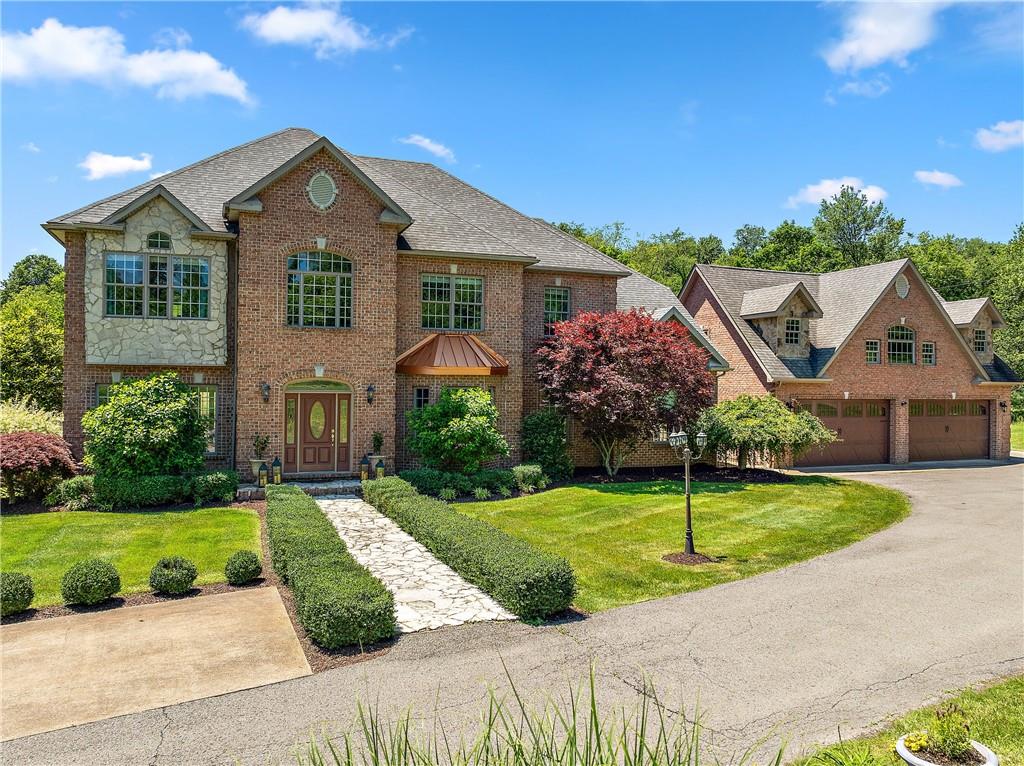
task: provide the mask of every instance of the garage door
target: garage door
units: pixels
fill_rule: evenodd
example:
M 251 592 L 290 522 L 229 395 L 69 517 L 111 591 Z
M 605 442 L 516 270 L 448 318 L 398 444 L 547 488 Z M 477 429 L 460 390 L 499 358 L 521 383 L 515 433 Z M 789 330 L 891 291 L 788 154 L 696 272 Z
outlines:
M 976 400 L 912 400 L 910 404 L 910 438 L 909 459 L 913 461 L 985 458 L 989 457 L 989 421 L 988 402 Z
M 838 434 L 839 440 L 822 448 L 815 448 L 797 460 L 797 465 L 838 465 L 888 463 L 889 423 L 888 400 L 822 400 L 801 403 L 801 408 L 808 410 L 821 419 L 826 426 Z

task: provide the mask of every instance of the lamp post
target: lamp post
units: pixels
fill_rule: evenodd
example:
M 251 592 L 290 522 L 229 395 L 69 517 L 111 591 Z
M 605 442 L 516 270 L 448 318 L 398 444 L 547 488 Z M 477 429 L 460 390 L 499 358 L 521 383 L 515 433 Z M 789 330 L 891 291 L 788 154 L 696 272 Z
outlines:
M 690 473 L 691 460 L 700 458 L 707 443 L 707 435 L 702 431 L 695 436 L 696 453 L 689 445 L 689 436 L 684 430 L 669 434 L 669 443 L 678 456 L 683 459 L 685 466 L 685 492 L 686 520 L 685 553 L 694 555 L 695 551 L 693 539 L 691 508 Z

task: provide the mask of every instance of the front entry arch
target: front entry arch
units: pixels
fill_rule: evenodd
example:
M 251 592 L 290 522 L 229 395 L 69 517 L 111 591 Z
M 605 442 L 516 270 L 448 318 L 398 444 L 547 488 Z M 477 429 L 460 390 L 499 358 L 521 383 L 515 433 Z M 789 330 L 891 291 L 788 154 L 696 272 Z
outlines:
M 294 382 L 285 386 L 284 441 L 284 472 L 292 474 L 313 473 L 351 473 L 351 388 L 346 384 L 332 381 L 312 380 Z

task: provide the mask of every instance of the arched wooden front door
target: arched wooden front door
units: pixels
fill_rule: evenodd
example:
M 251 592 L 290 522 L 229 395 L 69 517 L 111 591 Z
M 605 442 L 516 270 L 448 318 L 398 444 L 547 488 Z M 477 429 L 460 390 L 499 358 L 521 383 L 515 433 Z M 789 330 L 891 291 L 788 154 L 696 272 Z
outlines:
M 284 471 L 291 474 L 350 472 L 351 396 L 345 385 L 325 383 L 294 384 L 286 389 L 285 398 Z

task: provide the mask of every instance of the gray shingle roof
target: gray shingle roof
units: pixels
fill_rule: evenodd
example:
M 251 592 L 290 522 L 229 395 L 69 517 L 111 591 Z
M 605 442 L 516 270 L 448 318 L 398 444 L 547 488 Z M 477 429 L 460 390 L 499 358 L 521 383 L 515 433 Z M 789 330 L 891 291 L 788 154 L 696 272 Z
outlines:
M 742 316 L 750 318 L 760 315 L 768 315 L 781 310 L 792 294 L 803 286 L 803 282 L 798 280 L 748 291 L 744 293 L 740 312 Z
M 532 268 L 625 275 L 629 273 L 619 263 L 556 229 L 520 213 L 435 166 L 424 163 L 345 155 L 414 219 L 399 238 L 399 248 L 438 252 L 472 253 L 500 257 L 533 258 Z M 321 136 L 307 129 L 289 128 L 234 148 L 56 218 L 49 223 L 99 223 L 160 183 L 214 231 L 227 231 L 222 205 L 252 186 L 318 140 Z
M 952 320 L 957 325 L 970 324 L 988 301 L 985 297 L 955 301 L 948 301 L 942 300 L 942 304 Z

